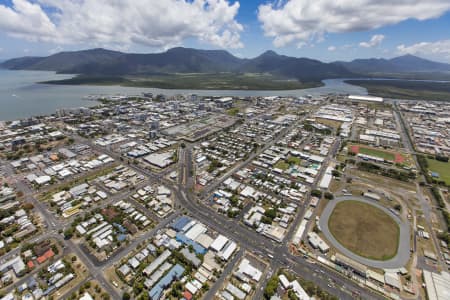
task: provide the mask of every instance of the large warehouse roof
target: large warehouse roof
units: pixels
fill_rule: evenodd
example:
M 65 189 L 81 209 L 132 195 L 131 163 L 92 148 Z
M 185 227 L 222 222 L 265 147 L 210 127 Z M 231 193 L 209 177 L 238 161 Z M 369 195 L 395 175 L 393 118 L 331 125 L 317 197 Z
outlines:
M 383 98 L 379 97 L 371 96 L 351 95 L 350 95 L 347 97 L 351 100 L 362 101 L 379 102 L 383 102 Z
M 426 286 L 426 290 L 428 299 L 433 300 L 439 300 L 450 299 L 450 284 L 449 286 L 450 278 L 450 273 L 446 272 L 442 272 L 441 274 L 430 272 L 423 269 L 423 275 Z

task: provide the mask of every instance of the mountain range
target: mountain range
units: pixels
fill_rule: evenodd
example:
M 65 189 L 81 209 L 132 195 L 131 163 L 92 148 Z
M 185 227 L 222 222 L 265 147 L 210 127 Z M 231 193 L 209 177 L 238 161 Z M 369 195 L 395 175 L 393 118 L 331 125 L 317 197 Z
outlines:
M 267 51 L 257 57 L 250 59 L 236 57 L 224 50 L 205 50 L 177 47 L 161 53 L 143 54 L 126 53 L 98 48 L 79 51 L 57 53 L 46 57 L 24 57 L 7 60 L 0 64 L 0 67 L 13 70 L 42 70 L 70 74 L 80 74 L 90 76 L 152 75 L 182 73 L 266 73 L 287 78 L 293 78 L 303 81 L 317 81 L 328 78 L 343 78 L 367 76 L 373 76 L 381 74 L 398 74 L 417 73 L 450 72 L 450 64 L 435 62 L 411 55 L 406 55 L 390 59 L 357 59 L 350 62 L 339 61 L 330 63 L 325 63 L 318 60 L 280 55 L 273 51 Z

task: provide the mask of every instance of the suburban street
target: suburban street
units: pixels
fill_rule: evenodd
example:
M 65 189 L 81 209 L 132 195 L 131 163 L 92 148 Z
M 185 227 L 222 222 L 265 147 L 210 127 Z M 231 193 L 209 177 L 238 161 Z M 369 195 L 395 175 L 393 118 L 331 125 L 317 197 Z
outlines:
M 255 254 L 268 263 L 268 267 L 254 297 L 259 300 L 270 276 L 280 268 L 288 268 L 306 280 L 313 282 L 322 289 L 342 299 L 352 299 L 356 293 L 363 299 L 382 299 L 381 295 L 362 286 L 349 278 L 325 266 L 299 256 L 294 256 L 289 250 L 289 246 L 295 232 L 311 200 L 311 195 L 308 193 L 299 208 L 282 242 L 278 243 L 265 237 L 238 221 L 218 213 L 210 207 L 205 199 L 228 178 L 236 171 L 247 166 L 259 155 L 274 145 L 301 121 L 301 119 L 283 130 L 272 140 L 249 155 L 247 159 L 235 165 L 196 195 L 194 188 L 196 172 L 193 162 L 193 148 L 195 144 L 186 143 L 178 148 L 178 160 L 176 164 L 160 172 L 155 172 L 137 164 L 128 162 L 127 166 L 147 178 L 129 190 L 112 195 L 105 201 L 86 210 L 87 212 L 113 204 L 123 199 L 127 199 L 158 224 L 155 227 L 135 237 L 118 251 L 101 262 L 82 244 L 78 244 L 69 239 L 64 239 L 60 232 L 71 224 L 72 218 L 62 220 L 54 216 L 47 204 L 37 200 L 44 190 L 35 193 L 22 178 L 16 179 L 17 186 L 24 194 L 25 200 L 32 203 L 43 219 L 47 227 L 46 232 L 34 241 L 52 238 L 58 240 L 64 248 L 64 253 L 72 253 L 77 255 L 89 271 L 88 278 L 94 279 L 115 299 L 120 299 L 121 291 L 116 289 L 105 277 L 104 271 L 117 263 L 141 243 L 152 238 L 159 231 L 184 214 L 191 216 L 218 233 L 222 234 L 237 242 L 240 249 L 225 269 L 218 280 L 208 291 L 207 296 L 212 298 L 232 271 L 233 267 L 246 252 Z M 153 183 L 162 184 L 171 190 L 175 198 L 174 212 L 165 218 L 161 219 L 139 202 L 129 198 L 138 189 Z M 409 255 L 408 247 L 409 233 L 400 242 L 402 251 L 392 260 L 376 265 L 376 267 L 396 268 L 404 264 Z M 336 139 L 324 161 L 320 170 L 310 188 L 315 190 L 327 167 L 334 159 L 341 145 L 341 139 Z M 107 154 L 117 162 L 128 160 L 109 148 L 98 146 L 90 140 L 74 135 L 75 142 L 88 145 L 97 153 Z M 166 178 L 168 174 L 175 171 L 179 174 L 177 180 L 173 181 Z M 6 259 L 19 253 L 17 248 L 0 259 Z M 11 289 L 24 282 L 32 273 L 8 288 Z M 430 213 L 423 199 L 423 208 L 426 215 Z M 340 250 L 357 260 L 344 249 Z M 14 171 L 6 169 L 12 177 Z M 327 233 L 327 226 L 323 226 L 325 235 Z M 419 185 L 417 194 L 421 194 Z M 96 188 L 103 189 L 99 184 Z M 76 291 L 76 287 L 70 291 Z
M 355 1 L 259 0 L 149 0 L 139 1 L 59 0 L 0 0 L 0 300 L 373 300 L 450 300 L 450 0 Z

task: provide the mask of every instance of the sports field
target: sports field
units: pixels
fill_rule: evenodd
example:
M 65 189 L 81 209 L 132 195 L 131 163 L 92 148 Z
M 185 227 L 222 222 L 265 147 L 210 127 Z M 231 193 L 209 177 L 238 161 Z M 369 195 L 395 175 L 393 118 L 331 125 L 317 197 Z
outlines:
M 448 162 L 443 162 L 433 159 L 431 159 L 427 158 L 428 165 L 428 169 L 432 172 L 435 172 L 439 174 L 439 178 L 436 179 L 443 180 L 448 185 L 450 185 L 450 163 Z
M 331 233 L 338 242 L 349 250 L 360 256 L 377 260 L 387 260 L 395 256 L 398 249 L 400 228 L 396 222 L 390 216 L 380 209 L 370 204 L 348 200 L 337 204 L 328 220 L 328 226 Z
M 384 159 L 384 160 L 389 161 L 391 161 L 397 163 L 404 163 L 405 159 L 400 153 L 387 151 L 379 149 L 364 146 L 360 145 L 355 145 L 351 146 L 350 151 L 357 154 L 359 153 Z
M 317 122 L 321 123 L 327 126 L 335 128 L 339 128 L 342 124 L 342 122 L 333 120 L 326 119 L 320 118 L 316 118 Z

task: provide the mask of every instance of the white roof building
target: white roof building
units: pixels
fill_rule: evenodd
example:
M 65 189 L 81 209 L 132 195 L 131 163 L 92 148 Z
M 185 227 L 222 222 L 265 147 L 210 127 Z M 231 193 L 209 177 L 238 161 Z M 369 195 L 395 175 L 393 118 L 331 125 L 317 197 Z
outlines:
M 262 273 L 260 270 L 255 267 L 251 265 L 248 259 L 244 258 L 238 267 L 238 272 L 244 274 L 248 276 L 253 280 L 257 282 L 261 279 Z
M 210 246 L 211 249 L 217 252 L 219 252 L 225 245 L 228 241 L 228 240 L 229 239 L 222 235 L 219 235 L 213 242 Z
M 351 100 L 360 101 L 377 102 L 383 102 L 383 98 L 381 97 L 370 96 L 354 95 L 350 95 L 347 97 Z
M 82 297 L 79 298 L 79 300 L 94 300 L 94 298 L 92 298 L 92 296 L 87 292 L 85 292 Z
M 39 185 L 42 185 L 50 182 L 51 181 L 51 177 L 46 175 L 44 175 L 42 176 L 37 177 L 33 180 Z
M 308 235 L 308 240 L 313 247 L 315 248 L 319 248 L 322 253 L 325 253 L 329 251 L 329 247 L 327 243 L 322 240 L 319 235 L 318 235 L 314 232 L 309 232 Z
M 291 282 L 291 286 L 293 290 L 297 296 L 300 300 L 307 300 L 311 299 L 307 293 L 304 290 L 298 282 L 299 281 L 295 280 Z
M 201 234 L 206 232 L 207 230 L 207 229 L 203 224 L 199 223 L 197 223 L 190 229 L 185 233 L 186 237 L 192 240 L 196 240 L 197 237 Z
M 391 272 L 386 272 L 384 277 L 385 281 L 386 284 L 390 286 L 399 290 L 401 290 L 401 282 L 399 277 L 397 273 Z
M 288 289 L 290 287 L 290 283 L 286 276 L 283 274 L 282 273 L 279 277 L 279 280 L 281 284 L 284 289 Z
M 430 272 L 423 269 L 423 275 L 426 287 L 427 297 L 430 300 L 439 300 L 450 299 L 450 273 L 446 272 L 442 272 L 441 274 L 437 273 Z
M 225 248 L 224 250 L 219 253 L 220 258 L 225 261 L 228 261 L 229 259 L 232 255 L 236 249 L 237 248 L 237 244 L 234 242 L 230 242 Z
M 328 166 L 319 184 L 319 187 L 323 189 L 328 189 L 329 186 L 331 182 L 332 178 L 332 172 L 333 168 L 332 166 Z

